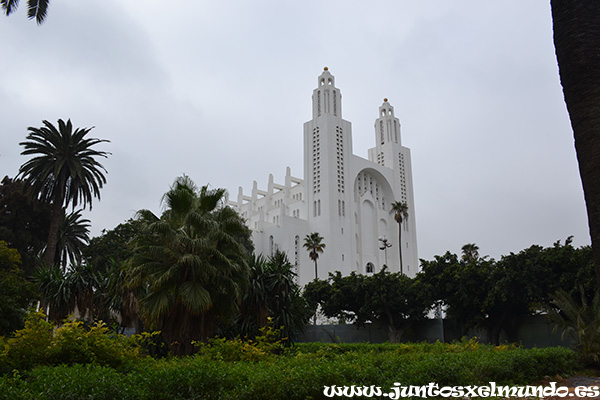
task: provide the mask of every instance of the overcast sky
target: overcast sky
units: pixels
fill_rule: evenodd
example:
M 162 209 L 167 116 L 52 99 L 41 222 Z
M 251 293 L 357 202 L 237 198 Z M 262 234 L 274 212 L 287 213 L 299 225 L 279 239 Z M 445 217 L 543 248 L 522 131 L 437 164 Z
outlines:
M 549 1 L 531 0 L 419 0 L 316 0 L 294 1 L 269 0 L 173 1 L 135 0 L 52 0 L 46 22 L 41 27 L 26 18 L 26 0 L 15 15 L 0 18 L 0 175 L 14 177 L 26 157 L 20 155 L 28 126 L 40 127 L 43 120 L 71 119 L 75 127 L 94 127 L 90 136 L 111 140 L 97 148 L 113 154 L 102 162 L 108 171 L 106 184 L 88 216 L 94 237 L 133 216 L 136 210 L 147 208 L 159 213 L 161 197 L 175 178 L 185 172 L 198 184 L 226 188 L 235 199 L 239 185 L 248 193 L 254 180 L 265 190 L 270 172 L 280 184 L 289 165 L 294 176 L 303 178 L 303 123 L 311 118 L 311 96 L 323 67 L 327 65 L 343 95 L 343 118 L 352 123 L 354 154 L 367 158 L 367 149 L 375 145 L 373 125 L 384 97 L 388 98 L 402 124 L 402 143 L 412 151 L 419 258 L 430 259 L 449 250 L 458 253 L 464 243 L 477 243 L 481 254 L 495 258 L 537 244 L 548 246 L 573 234 L 575 246 L 590 244 L 586 216 L 569 118 L 563 101 L 552 40 L 552 27 Z

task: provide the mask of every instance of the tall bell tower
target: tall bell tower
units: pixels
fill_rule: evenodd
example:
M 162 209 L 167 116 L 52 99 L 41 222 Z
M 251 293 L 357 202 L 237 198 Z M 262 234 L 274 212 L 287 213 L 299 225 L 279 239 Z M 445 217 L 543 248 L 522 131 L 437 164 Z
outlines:
M 408 207 L 408 217 L 403 221 L 402 226 L 395 227 L 402 230 L 398 238 L 394 238 L 398 247 L 398 242 L 401 238 L 403 264 L 408 271 L 403 271 L 413 275 L 417 270 L 418 264 L 416 239 L 416 224 L 411 165 L 411 150 L 401 145 L 401 126 L 399 120 L 394 113 L 394 108 L 385 97 L 379 109 L 379 114 L 374 124 L 376 147 L 369 149 L 369 160 L 382 166 L 391 169 L 393 177 L 389 182 L 393 187 L 394 197 L 391 201 L 406 203 Z
M 322 264 L 329 263 L 334 269 L 350 273 L 350 248 L 346 253 L 335 250 L 345 248 L 350 241 L 349 210 L 352 188 L 352 182 L 348 182 L 350 173 L 348 165 L 352 156 L 352 147 L 351 124 L 342 118 L 342 96 L 340 91 L 335 85 L 335 79 L 326 66 L 318 79 L 312 95 L 312 119 L 304 124 L 304 164 L 305 196 L 307 200 L 308 216 L 311 228 L 323 237 L 328 250 L 321 255 L 323 259 Z M 328 276 L 324 273 L 318 275 L 322 279 Z

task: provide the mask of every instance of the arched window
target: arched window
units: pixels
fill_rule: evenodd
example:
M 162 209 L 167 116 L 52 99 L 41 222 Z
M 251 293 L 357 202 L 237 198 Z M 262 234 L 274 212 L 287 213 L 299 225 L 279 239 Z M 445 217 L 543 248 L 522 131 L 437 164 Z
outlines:
M 374 267 L 373 263 L 369 262 L 368 262 L 366 266 L 366 273 L 373 273 L 374 271 Z

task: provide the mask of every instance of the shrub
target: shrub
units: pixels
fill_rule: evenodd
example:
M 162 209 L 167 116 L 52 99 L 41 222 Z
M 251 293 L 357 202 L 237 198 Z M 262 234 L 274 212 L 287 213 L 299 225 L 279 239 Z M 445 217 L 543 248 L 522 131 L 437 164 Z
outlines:
M 116 368 L 121 366 L 130 360 L 140 356 L 140 347 L 135 340 L 121 335 L 110 333 L 107 327 L 101 322 L 95 323 L 91 328 L 86 328 L 81 321 L 65 322 L 62 327 L 54 329 L 53 324 L 45 320 L 45 315 L 41 312 L 32 312 L 26 317 L 25 326 L 22 330 L 18 330 L 12 338 L 6 339 L 3 348 L 0 352 L 0 365 L 4 374 L 13 370 L 28 370 L 37 365 L 82 364 L 92 363 Z
M 45 320 L 45 315 L 41 312 L 32 312 L 25 318 L 25 327 L 15 332 L 14 337 L 7 339 L 0 354 L 0 365 L 2 369 L 1 373 L 6 373 L 14 369 L 21 370 L 28 369 L 37 364 L 42 364 L 47 362 L 53 334 L 53 325 Z
M 98 322 L 88 329 L 84 325 L 82 321 L 65 322 L 61 327 L 56 329 L 49 353 L 49 364 L 55 365 L 64 364 L 87 364 L 94 363 L 109 366 L 114 368 L 119 367 L 128 359 L 139 356 L 139 348 L 133 340 L 121 335 L 111 333 L 103 322 Z
M 201 342 L 193 342 L 198 349 L 198 354 L 213 360 L 226 361 L 266 361 L 271 359 L 276 355 L 294 352 L 287 346 L 288 342 L 287 338 L 281 338 L 281 329 L 273 329 L 270 325 L 259 329 L 261 334 L 256 336 L 255 340 L 243 340 L 238 337 L 233 339 L 219 338 L 210 339 L 207 343 Z
M 91 364 L 53 367 L 39 366 L 21 375 L 17 374 L 0 377 L 0 399 L 100 399 L 172 400 L 200 398 L 205 399 L 294 399 L 323 398 L 323 386 L 344 385 L 392 387 L 395 381 L 407 385 L 426 385 L 430 382 L 456 386 L 487 384 L 492 381 L 501 384 L 526 384 L 535 382 L 545 375 L 569 374 L 578 366 L 575 352 L 565 348 L 524 349 L 508 346 L 499 348 L 473 343 L 463 351 L 458 351 L 459 343 L 452 347 L 438 342 L 434 344 L 375 345 L 359 344 L 347 345 L 341 344 L 312 346 L 316 351 L 277 356 L 271 355 L 263 360 L 225 362 L 208 356 L 196 356 L 155 360 L 151 358 L 138 359 L 126 373 L 109 367 Z M 229 345 L 238 350 L 239 341 L 229 341 Z M 442 348 L 451 350 L 443 353 Z
M 151 332 L 143 332 L 140 334 L 133 335 L 132 339 L 138 343 L 143 353 L 150 356 L 154 358 L 161 358 L 165 357 L 169 354 L 169 350 L 167 345 L 160 331 L 153 331 Z

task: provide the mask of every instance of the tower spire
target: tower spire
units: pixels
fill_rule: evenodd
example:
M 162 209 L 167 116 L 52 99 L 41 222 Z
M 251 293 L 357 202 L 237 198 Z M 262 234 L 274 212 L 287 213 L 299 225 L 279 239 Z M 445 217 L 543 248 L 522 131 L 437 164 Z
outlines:
M 384 98 L 383 103 L 379 108 L 379 116 L 375 122 L 376 140 L 377 147 L 382 146 L 387 143 L 392 143 L 401 144 L 400 126 L 399 119 L 394 116 L 394 107 L 390 105 L 387 98 Z
M 318 78 L 317 88 L 313 92 L 313 118 L 315 118 L 328 114 L 341 118 L 341 93 L 335 86 L 335 78 L 329 71 L 328 67 L 324 67 L 322 74 Z

